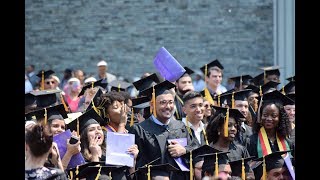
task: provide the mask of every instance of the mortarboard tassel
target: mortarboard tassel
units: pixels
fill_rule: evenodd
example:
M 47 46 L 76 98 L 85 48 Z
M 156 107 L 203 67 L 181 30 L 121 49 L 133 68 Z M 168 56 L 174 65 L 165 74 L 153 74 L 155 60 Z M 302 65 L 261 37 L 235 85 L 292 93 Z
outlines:
M 217 106 L 220 107 L 220 93 L 218 96 L 218 102 Z
M 245 169 L 244 162 L 244 158 L 242 158 L 242 170 L 241 177 L 243 180 L 247 179 L 245 177 Z
M 44 114 L 44 125 L 48 124 L 47 123 L 47 110 L 48 109 L 44 108 L 45 113 Z
M 215 153 L 216 155 L 215 168 L 215 177 L 218 178 L 219 174 L 219 170 L 218 161 L 218 157 L 217 153 Z
M 91 88 L 94 88 L 94 82 L 91 83 Z
M 109 180 L 112 180 L 112 175 L 110 170 L 109 175 Z
M 267 176 L 266 168 L 265 157 L 263 157 L 263 166 L 262 164 L 263 168 L 262 180 L 266 180 L 266 174 Z
M 118 92 L 120 92 L 120 88 L 121 86 L 119 82 L 118 87 Z
M 152 112 L 155 118 L 157 117 L 156 114 L 156 99 L 154 85 L 153 87 L 152 98 L 153 108 Z
M 259 89 L 259 95 L 262 96 L 263 96 L 262 88 L 260 84 Z
M 147 168 L 148 168 L 147 179 L 147 180 L 151 180 L 150 167 L 153 165 L 148 165 Z
M 44 90 L 44 71 L 42 71 L 41 85 L 41 89 L 39 90 Z
M 102 166 L 100 165 L 99 164 L 100 168 L 99 169 L 96 177 L 95 180 L 99 180 L 99 178 L 101 174 L 100 174 Z
M 235 101 L 234 96 L 234 92 L 232 92 L 231 106 L 231 108 L 235 108 Z
M 266 84 L 266 70 L 264 70 L 264 84 Z
M 70 178 L 68 179 L 73 180 L 73 171 L 70 171 L 70 175 L 69 173 Z
M 132 110 L 130 122 L 130 126 L 131 128 L 134 124 L 134 111 L 132 107 L 132 109 L 131 112 Z
M 77 165 L 76 168 L 75 175 L 77 176 L 79 173 L 79 165 Z M 75 179 L 78 180 L 78 178 Z
M 284 85 L 282 88 L 282 94 L 285 95 L 286 95 L 284 88 Z
M 192 155 L 192 149 L 190 152 L 190 180 L 193 180 L 193 165 L 192 162 L 193 164 Z
M 80 132 L 79 129 L 79 119 L 77 117 L 77 136 L 79 137 Z
M 224 125 L 224 137 L 228 137 L 228 129 L 229 115 L 229 108 L 227 108 L 227 109 Z
M 65 102 L 62 94 L 60 92 L 60 96 L 61 102 L 63 105 L 66 112 L 69 112 L 69 110 Z

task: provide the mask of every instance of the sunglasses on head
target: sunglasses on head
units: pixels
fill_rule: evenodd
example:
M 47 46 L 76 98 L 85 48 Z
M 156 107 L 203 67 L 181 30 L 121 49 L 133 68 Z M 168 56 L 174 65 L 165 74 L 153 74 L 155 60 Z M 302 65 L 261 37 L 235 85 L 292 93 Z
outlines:
M 46 83 L 48 86 L 51 82 L 51 84 L 55 84 L 55 82 L 53 81 L 47 81 Z

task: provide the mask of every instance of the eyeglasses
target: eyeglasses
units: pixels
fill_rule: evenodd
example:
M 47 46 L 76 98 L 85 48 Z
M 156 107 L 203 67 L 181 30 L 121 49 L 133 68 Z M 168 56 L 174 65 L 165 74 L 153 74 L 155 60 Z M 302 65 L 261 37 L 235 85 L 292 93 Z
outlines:
M 51 82 L 51 84 L 55 84 L 55 82 L 53 81 L 47 81 L 46 83 L 48 86 Z

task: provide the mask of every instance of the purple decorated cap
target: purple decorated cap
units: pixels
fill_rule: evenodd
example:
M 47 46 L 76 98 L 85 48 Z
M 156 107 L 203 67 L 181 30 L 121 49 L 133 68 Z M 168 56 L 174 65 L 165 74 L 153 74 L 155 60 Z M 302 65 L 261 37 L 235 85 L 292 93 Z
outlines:
M 169 81 L 173 82 L 180 78 L 186 71 L 172 55 L 163 47 L 161 47 L 159 51 L 157 53 L 154 59 L 154 65 L 164 79 Z

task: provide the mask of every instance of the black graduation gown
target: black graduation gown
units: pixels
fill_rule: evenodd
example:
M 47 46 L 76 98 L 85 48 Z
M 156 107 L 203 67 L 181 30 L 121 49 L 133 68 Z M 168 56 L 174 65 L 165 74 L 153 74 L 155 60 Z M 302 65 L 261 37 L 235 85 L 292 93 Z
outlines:
M 192 135 L 189 134 L 189 138 L 195 141 L 196 142 L 196 146 L 198 147 L 202 146 L 206 144 L 205 137 L 203 131 L 201 131 L 200 136 L 200 142 L 201 142 L 200 144 L 196 137 L 193 129 L 191 127 L 190 129 L 192 133 Z M 197 158 L 193 158 L 193 165 L 202 160 L 203 160 L 203 158 L 199 158 L 199 157 Z M 188 156 L 187 158 L 187 162 L 188 164 L 190 160 Z
M 250 157 L 250 155 L 248 151 L 245 146 L 242 145 L 237 143 L 231 142 L 231 144 L 229 146 L 229 152 L 231 152 L 227 154 L 229 161 L 234 161 L 238 160 L 242 158 L 246 158 Z M 248 160 L 245 165 L 246 172 L 253 173 L 253 171 L 250 167 Z M 238 169 L 236 170 L 231 170 L 234 172 L 242 172 Z M 241 178 L 241 174 L 231 174 L 234 176 L 240 176 Z
M 174 117 L 178 120 L 182 120 L 182 118 L 186 117 L 186 115 L 183 111 L 182 108 L 183 106 L 182 97 L 180 97 L 177 93 L 174 100 L 176 108 L 176 110 L 174 114 Z
M 246 142 L 249 137 L 253 134 L 252 129 L 252 127 L 251 127 L 246 124 L 244 124 L 245 129 L 241 126 L 240 125 L 240 129 L 239 133 L 237 133 L 234 141 L 244 146 L 246 146 Z
M 179 169 L 178 165 L 176 163 L 169 153 L 167 149 L 167 140 L 170 139 L 183 138 L 187 138 L 187 146 L 185 147 L 188 152 L 193 149 L 197 148 L 197 142 L 191 139 L 186 128 L 186 127 L 182 121 L 175 120 L 174 118 L 171 118 L 170 122 L 167 129 L 164 127 L 155 123 L 152 119 L 152 115 L 149 118 L 140 123 L 134 125 L 129 129 L 129 133 L 135 134 L 135 141 L 138 146 L 139 152 L 136 164 L 136 169 L 160 157 L 160 160 L 153 163 L 153 165 L 157 164 L 161 164 L 168 163 L 174 166 Z M 155 171 L 151 171 L 151 175 L 153 176 L 157 175 L 168 176 L 172 179 L 189 179 L 189 172 L 176 172 L 172 173 L 168 172 L 153 170 Z M 145 175 L 138 172 L 138 179 L 146 179 Z

